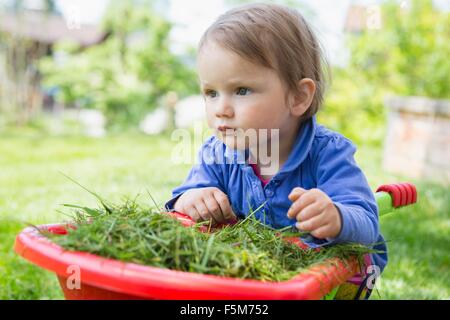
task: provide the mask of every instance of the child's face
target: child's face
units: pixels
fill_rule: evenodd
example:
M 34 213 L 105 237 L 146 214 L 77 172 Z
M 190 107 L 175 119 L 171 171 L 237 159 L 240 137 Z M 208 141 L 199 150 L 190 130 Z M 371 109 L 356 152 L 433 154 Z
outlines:
M 209 42 L 201 49 L 198 59 L 198 71 L 201 88 L 205 101 L 208 125 L 215 130 L 216 135 L 228 146 L 237 149 L 255 147 L 245 142 L 244 138 L 233 130 L 244 131 L 251 129 L 276 129 L 280 129 L 280 140 L 287 130 L 294 130 L 299 119 L 292 116 L 286 104 L 285 94 L 286 90 L 278 75 L 274 70 L 249 62 L 233 52 L 218 46 L 213 42 Z M 224 131 L 225 127 L 232 129 Z

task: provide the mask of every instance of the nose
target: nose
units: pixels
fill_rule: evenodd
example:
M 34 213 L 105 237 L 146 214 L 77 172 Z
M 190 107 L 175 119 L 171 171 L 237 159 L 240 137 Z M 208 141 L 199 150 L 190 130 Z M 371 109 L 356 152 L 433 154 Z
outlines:
M 232 104 L 229 98 L 225 96 L 222 96 L 217 102 L 216 108 L 215 109 L 215 113 L 216 117 L 223 118 L 223 117 L 230 118 L 234 116 L 234 109 Z

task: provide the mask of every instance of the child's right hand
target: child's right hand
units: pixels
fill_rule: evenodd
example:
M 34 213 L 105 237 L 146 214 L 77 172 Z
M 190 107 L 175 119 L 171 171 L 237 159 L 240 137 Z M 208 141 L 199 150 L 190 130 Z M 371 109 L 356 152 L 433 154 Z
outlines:
M 194 221 L 207 220 L 212 220 L 212 224 L 226 223 L 237 219 L 235 214 L 232 209 L 227 195 L 219 189 L 215 187 L 207 187 L 188 190 L 181 195 L 175 203 L 174 207 L 175 211 L 189 215 Z

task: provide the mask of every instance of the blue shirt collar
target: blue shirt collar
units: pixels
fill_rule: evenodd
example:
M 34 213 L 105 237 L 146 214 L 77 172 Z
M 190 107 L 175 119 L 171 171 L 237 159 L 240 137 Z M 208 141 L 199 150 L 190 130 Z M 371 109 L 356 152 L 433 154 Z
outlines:
M 305 159 L 311 149 L 315 134 L 316 130 L 316 119 L 314 115 L 313 117 L 305 121 L 300 128 L 295 142 L 290 154 L 287 160 L 280 169 L 279 174 L 290 172 L 298 168 Z

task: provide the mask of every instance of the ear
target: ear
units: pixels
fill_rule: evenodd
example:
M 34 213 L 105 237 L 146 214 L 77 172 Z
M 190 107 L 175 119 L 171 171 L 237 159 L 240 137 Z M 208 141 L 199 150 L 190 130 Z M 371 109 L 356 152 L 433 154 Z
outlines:
M 304 78 L 298 82 L 298 91 L 292 97 L 290 105 L 290 111 L 292 115 L 298 117 L 304 114 L 310 107 L 313 100 L 316 89 L 315 83 L 312 79 L 308 78 Z

